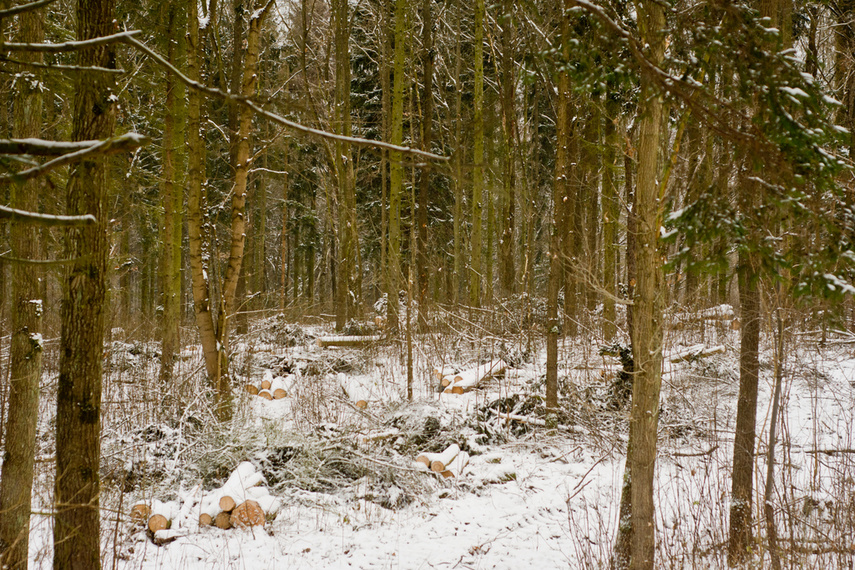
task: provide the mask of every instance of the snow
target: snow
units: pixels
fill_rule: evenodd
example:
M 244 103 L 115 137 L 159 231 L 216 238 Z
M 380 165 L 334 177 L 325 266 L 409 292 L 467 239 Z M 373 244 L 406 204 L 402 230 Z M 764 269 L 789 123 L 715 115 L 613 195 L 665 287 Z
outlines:
M 562 343 L 560 376 L 572 385 L 560 424 L 571 424 L 572 431 L 525 425 L 515 420 L 532 415 L 525 410 L 500 418 L 482 411 L 488 402 L 541 390 L 545 356 L 541 346 L 528 362 L 519 362 L 503 377 L 464 395 L 436 394 L 432 366 L 451 361 L 463 369 L 478 365 L 478 352 L 436 352 L 445 339 L 416 336 L 416 402 L 404 402 L 406 371 L 396 347 L 319 349 L 312 338 L 331 332 L 319 326 L 254 333 L 234 342 L 234 366 L 254 379 L 284 377 L 283 366 L 293 370 L 295 396 L 269 401 L 236 391 L 237 420 L 211 448 L 229 455 L 249 436 L 272 448 L 284 441 L 297 445 L 311 437 L 323 442 L 329 433 L 350 443 L 368 472 L 345 488 L 308 489 L 270 483 L 270 492 L 282 499 L 282 509 L 263 529 L 223 530 L 193 526 L 192 517 L 157 538 L 175 539 L 162 547 L 115 517 L 128 509 L 133 498 L 106 491 L 102 500 L 104 568 L 153 569 L 502 568 L 605 567 L 617 527 L 626 440 L 626 411 L 609 412 L 596 406 L 616 368 L 616 358 L 596 356 L 597 343 L 588 339 Z M 722 550 L 701 558 L 697 553 L 722 544 L 726 537 L 734 417 L 736 408 L 739 332 L 729 328 L 732 307 L 724 305 L 693 313 L 686 323 L 701 319 L 703 332 L 669 331 L 664 352 L 663 394 L 655 491 L 658 557 L 668 556 L 676 568 L 727 568 Z M 851 456 L 830 456 L 816 451 L 855 448 L 855 344 L 850 336 L 839 334 L 823 348 L 804 334 L 787 352 L 783 405 L 785 426 L 776 477 L 779 493 L 772 502 L 780 508 L 815 501 L 816 512 L 802 531 L 808 539 L 841 540 L 829 522 L 855 492 L 846 477 L 854 471 Z M 185 505 L 218 485 L 200 481 L 201 465 L 184 461 L 203 443 L 176 427 L 136 434 L 111 416 L 119 412 L 107 408 L 104 433 L 106 461 L 157 464 L 177 482 L 172 487 Z M 413 466 L 415 452 L 394 453 L 395 446 L 409 437 L 406 425 L 382 422 L 395 414 L 416 419 L 437 418 L 439 427 L 472 456 L 459 478 L 445 479 Z M 156 377 L 157 359 L 152 346 L 114 341 L 109 350 L 109 367 L 133 378 Z M 764 337 L 758 415 L 757 490 L 762 493 L 773 372 L 771 339 Z M 386 508 L 373 498 L 378 480 L 371 468 L 390 467 L 422 484 L 422 492 L 400 507 Z M 51 530 L 47 516 L 37 515 L 32 519 L 31 567 L 50 565 Z M 671 358 L 699 345 L 725 347 L 725 352 L 692 361 L 671 362 Z M 187 370 L 199 371 L 201 348 L 188 346 L 180 356 Z M 413 491 L 396 483 L 387 489 L 392 505 Z M 481 356 L 493 357 L 491 345 L 481 344 Z M 360 399 L 370 403 L 364 411 L 351 405 Z M 230 471 L 247 457 L 236 455 Z

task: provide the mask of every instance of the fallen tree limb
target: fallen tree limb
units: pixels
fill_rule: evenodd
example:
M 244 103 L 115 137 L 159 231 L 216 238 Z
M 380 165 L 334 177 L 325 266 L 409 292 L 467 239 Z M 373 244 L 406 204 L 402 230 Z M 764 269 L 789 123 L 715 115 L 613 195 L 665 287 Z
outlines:
M 366 344 L 377 342 L 383 338 L 382 335 L 365 335 L 363 336 L 339 336 L 319 337 L 316 341 L 318 346 L 323 348 L 330 347 L 353 347 L 362 346 Z

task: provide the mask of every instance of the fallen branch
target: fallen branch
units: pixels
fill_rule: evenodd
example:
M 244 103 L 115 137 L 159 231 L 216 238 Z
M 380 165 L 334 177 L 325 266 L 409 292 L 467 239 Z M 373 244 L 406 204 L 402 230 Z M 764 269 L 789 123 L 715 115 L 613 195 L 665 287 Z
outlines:
M 355 347 L 379 341 L 383 338 L 382 335 L 365 335 L 363 336 L 341 336 L 319 337 L 316 341 L 318 346 L 323 348 L 330 347 Z

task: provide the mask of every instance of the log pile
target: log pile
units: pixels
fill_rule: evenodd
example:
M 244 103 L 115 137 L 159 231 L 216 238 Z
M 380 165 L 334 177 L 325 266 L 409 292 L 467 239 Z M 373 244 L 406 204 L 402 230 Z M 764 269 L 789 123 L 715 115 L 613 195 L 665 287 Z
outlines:
M 291 374 L 286 377 L 279 376 L 274 378 L 271 372 L 267 369 L 261 382 L 253 381 L 246 384 L 245 388 L 248 393 L 267 400 L 282 399 L 288 396 L 291 387 L 296 378 L 294 374 Z
M 175 501 L 164 502 L 157 499 L 138 502 L 131 507 L 130 518 L 133 524 L 144 526 L 156 544 L 164 544 L 197 528 L 212 526 L 222 529 L 237 528 L 248 528 L 263 525 L 269 517 L 275 517 L 281 507 L 281 500 L 271 495 L 263 483 L 264 478 L 251 462 L 242 462 L 234 471 L 223 486 L 200 497 L 199 487 Z
M 459 394 L 463 394 L 476 388 L 485 380 L 504 374 L 507 368 L 507 364 L 501 359 L 494 359 L 477 367 L 454 374 L 450 374 L 442 377 L 440 382 L 444 393 Z
M 450 478 L 459 477 L 469 462 L 469 454 L 464 451 L 460 451 L 458 444 L 453 444 L 440 453 L 424 453 L 417 456 L 416 461 L 426 466 L 430 471 L 438 474 L 445 478 Z

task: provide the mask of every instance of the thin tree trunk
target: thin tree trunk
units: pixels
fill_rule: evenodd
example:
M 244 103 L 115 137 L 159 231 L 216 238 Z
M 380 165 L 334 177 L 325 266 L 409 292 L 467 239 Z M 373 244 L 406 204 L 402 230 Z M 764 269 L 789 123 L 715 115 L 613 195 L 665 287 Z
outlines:
M 484 124 L 483 120 L 484 98 L 483 35 L 485 0 L 475 0 L 473 40 L 474 45 L 473 130 L 473 153 L 472 186 L 470 260 L 469 304 L 476 307 L 480 306 L 482 281 L 483 191 L 484 181 Z
M 204 190 L 205 174 L 205 142 L 202 130 L 203 109 L 201 96 L 197 90 L 191 89 L 188 93 L 187 147 L 188 151 L 187 212 L 189 257 L 196 322 L 202 346 L 208 384 L 215 388 L 219 377 L 219 355 L 211 297 L 211 285 L 212 269 L 209 264 L 211 257 L 204 233 L 206 200 Z M 195 81 L 201 81 L 201 66 L 204 59 L 204 47 L 199 32 L 197 3 L 193 0 L 188 0 L 188 35 L 187 66 L 188 76 Z
M 5 425 L 4 455 L 0 477 L 0 566 L 12 569 L 27 569 L 29 530 L 38 411 L 42 347 L 41 341 L 43 301 L 40 289 L 41 272 L 22 264 L 13 264 L 11 268 L 11 327 L 8 414 Z M 42 123 L 43 98 L 40 88 L 31 81 L 20 81 L 15 84 L 21 90 L 15 95 L 13 136 L 17 138 L 39 137 Z M 13 257 L 24 259 L 37 259 L 40 252 L 38 231 L 34 226 L 13 222 L 10 226 L 10 243 Z M 29 181 L 23 185 L 11 185 L 10 205 L 14 208 L 31 211 L 38 211 L 38 197 L 42 190 L 38 181 Z M 44 39 L 43 21 L 44 10 L 23 13 L 19 18 L 18 42 L 39 43 Z M 38 53 L 24 55 L 25 61 L 40 63 L 43 59 Z M 1 287 L 0 294 L 5 297 L 5 292 Z M 0 279 L 0 287 L 6 286 Z
M 504 0 L 502 4 L 502 13 L 500 17 L 501 33 L 501 100 L 504 147 L 503 160 L 503 183 L 502 208 L 500 218 L 502 222 L 502 234 L 499 241 L 499 278 L 501 295 L 506 297 L 516 293 L 516 274 L 514 238 L 516 207 L 516 150 L 517 135 L 515 62 L 512 31 L 514 1 Z
M 454 257 L 454 268 L 452 296 L 452 302 L 456 307 L 459 303 L 463 280 L 464 252 L 462 225 L 464 195 L 463 184 L 463 160 L 464 150 L 461 131 L 462 125 L 462 58 L 461 49 L 462 37 L 461 22 L 462 18 L 458 17 L 455 21 L 455 77 L 454 142 L 455 146 L 454 161 L 454 170 L 455 174 L 452 182 L 454 187 L 453 237 Z
M 774 467 L 775 459 L 776 431 L 779 414 L 782 386 L 784 357 L 783 323 L 779 308 L 776 315 L 777 327 L 775 354 L 775 385 L 772 410 L 770 418 L 769 440 L 767 458 L 767 468 L 764 497 L 764 511 L 767 531 L 771 565 L 773 570 L 781 570 L 780 554 L 777 539 L 777 529 L 774 517 L 774 507 L 772 502 L 774 494 Z
M 618 251 L 617 234 L 620 210 L 616 180 L 617 158 L 620 141 L 617 123 L 620 119 L 620 105 L 617 92 L 609 91 L 606 95 L 604 132 L 602 201 L 603 235 L 603 284 L 606 293 L 603 297 L 603 337 L 606 342 L 610 342 L 617 333 L 615 300 L 617 293 L 617 269 Z
M 184 138 L 183 110 L 184 92 L 183 86 L 168 73 L 165 78 L 166 108 L 164 117 L 162 182 L 164 211 L 163 221 L 162 250 L 160 261 L 160 276 L 162 280 L 163 308 L 161 327 L 162 354 L 161 359 L 160 382 L 170 400 L 176 403 L 183 397 L 173 384 L 173 377 L 176 354 L 180 347 L 179 327 L 180 323 L 182 219 L 183 201 L 179 178 L 176 173 L 183 171 L 181 158 Z M 176 0 L 166 6 L 167 50 L 169 62 L 181 68 L 183 59 L 186 13 Z
M 56 421 L 56 471 L 54 505 L 54 569 L 79 568 L 100 569 L 100 412 L 108 246 L 106 200 L 108 183 L 105 157 L 94 157 L 76 165 L 71 174 L 67 190 L 67 213 L 72 214 L 91 214 L 98 220 L 95 225 L 68 230 L 65 258 L 79 260 L 69 265 L 64 285 L 61 315 L 62 323 Z M 79 73 L 75 78 L 74 116 L 72 134 L 73 141 L 104 139 L 112 135 L 115 120 L 113 75 Z M 114 0 L 77 0 L 78 40 L 110 35 L 114 30 Z M 107 44 L 80 50 L 78 61 L 81 66 L 115 67 L 115 45 Z
M 388 288 L 387 319 L 390 330 L 397 331 L 399 327 L 398 319 L 401 261 L 401 204 L 403 189 L 403 171 L 402 156 L 399 151 L 390 151 L 389 248 L 387 254 L 388 266 Z M 407 1 L 403 0 L 395 0 L 393 79 L 391 106 L 391 144 L 401 145 L 403 140 L 403 102 L 406 78 L 405 73 Z
M 432 144 L 433 110 L 434 36 L 433 30 L 434 24 L 431 6 L 433 0 L 423 0 L 422 7 L 422 21 L 423 29 L 422 38 L 423 90 L 421 98 L 422 110 L 421 149 L 430 153 Z M 417 259 L 419 322 L 422 329 L 427 326 L 424 309 L 428 298 L 429 277 L 428 266 L 429 259 L 428 252 L 428 203 L 431 181 L 431 171 L 427 169 L 419 169 L 418 205 L 417 214 L 418 236 L 418 255 Z

